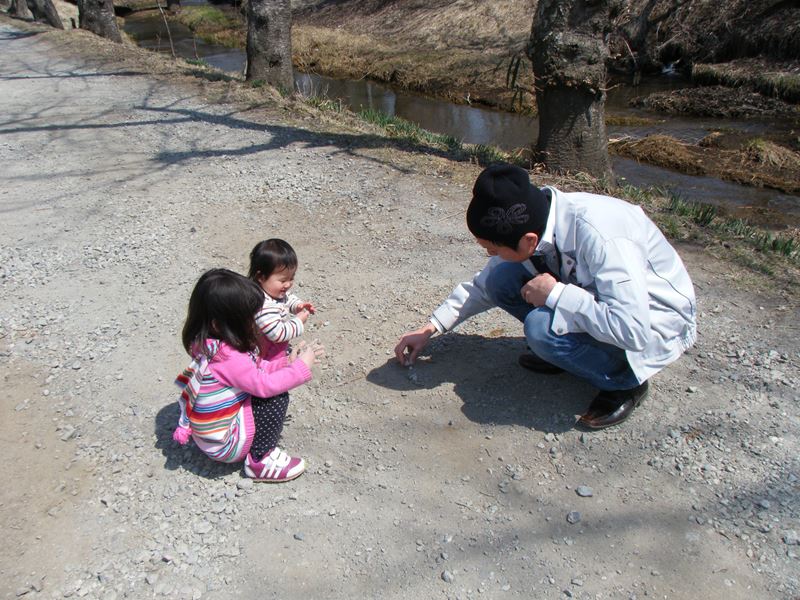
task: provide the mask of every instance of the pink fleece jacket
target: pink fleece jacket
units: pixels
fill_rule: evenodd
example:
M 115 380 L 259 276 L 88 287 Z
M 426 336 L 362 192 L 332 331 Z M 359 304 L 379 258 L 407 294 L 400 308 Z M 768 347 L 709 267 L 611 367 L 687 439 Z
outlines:
M 310 369 L 299 359 L 289 364 L 285 354 L 270 361 L 264 360 L 251 353 L 243 353 L 218 340 L 206 340 L 207 353 L 197 352 L 191 364 L 175 381 L 183 390 L 179 399 L 181 414 L 174 438 L 183 444 L 191 436 L 200 449 L 212 459 L 224 462 L 234 462 L 243 460 L 250 448 L 255 431 L 251 407 L 251 397 L 271 397 L 285 392 L 310 380 L 312 376 Z

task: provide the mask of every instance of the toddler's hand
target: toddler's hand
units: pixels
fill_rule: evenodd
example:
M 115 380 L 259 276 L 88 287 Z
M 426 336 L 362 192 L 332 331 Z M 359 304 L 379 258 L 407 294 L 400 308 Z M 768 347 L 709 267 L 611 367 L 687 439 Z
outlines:
M 302 302 L 297 305 L 297 311 L 298 315 L 301 311 L 306 311 L 311 314 L 315 314 L 316 310 L 314 306 L 311 302 Z
M 300 349 L 299 348 L 298 358 L 305 363 L 307 367 L 311 368 L 318 360 L 324 356 L 324 347 L 315 339 L 311 344 L 304 346 Z
M 301 322 L 305 324 L 309 317 L 311 313 L 305 309 L 299 309 L 295 316 L 299 319 L 301 320 Z
M 287 358 L 287 362 L 290 364 L 296 360 L 300 351 L 305 347 L 305 342 L 301 341 L 297 345 L 293 345 L 290 350 L 290 352 Z

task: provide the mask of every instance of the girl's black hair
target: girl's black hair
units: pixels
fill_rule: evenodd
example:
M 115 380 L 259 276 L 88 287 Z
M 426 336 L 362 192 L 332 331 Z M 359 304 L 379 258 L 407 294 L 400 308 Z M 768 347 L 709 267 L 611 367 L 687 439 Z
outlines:
M 285 241 L 277 238 L 273 238 L 258 243 L 253 249 L 250 254 L 250 264 L 248 276 L 250 279 L 257 282 L 259 276 L 266 278 L 276 271 L 287 269 L 296 269 L 298 265 L 297 255 L 291 245 Z
M 187 317 L 182 330 L 182 340 L 184 349 L 191 355 L 208 338 L 218 339 L 243 352 L 251 351 L 258 346 L 258 331 L 255 321 L 256 312 L 263 306 L 264 294 L 260 287 L 248 278 L 227 269 L 220 268 L 209 270 L 202 275 L 196 284 L 190 298 Z

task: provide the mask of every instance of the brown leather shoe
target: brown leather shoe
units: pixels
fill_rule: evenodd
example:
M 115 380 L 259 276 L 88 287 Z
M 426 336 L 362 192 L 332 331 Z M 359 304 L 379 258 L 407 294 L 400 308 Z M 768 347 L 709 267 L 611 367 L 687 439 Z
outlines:
M 542 374 L 556 374 L 564 372 L 563 369 L 546 361 L 531 353 L 527 353 L 519 356 L 518 361 L 519 365 L 526 369 Z
M 578 422 L 582 426 L 592 429 L 600 429 L 621 423 L 629 417 L 633 411 L 643 400 L 647 395 L 650 387 L 647 380 L 635 388 L 629 390 L 600 392 L 593 401 L 585 414 L 581 416 Z

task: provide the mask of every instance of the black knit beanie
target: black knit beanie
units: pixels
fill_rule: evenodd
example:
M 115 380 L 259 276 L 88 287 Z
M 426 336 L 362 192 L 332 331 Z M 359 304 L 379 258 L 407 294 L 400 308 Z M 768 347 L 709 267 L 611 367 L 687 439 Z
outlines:
M 536 233 L 540 238 L 546 226 L 550 207 L 550 198 L 548 194 L 531 184 L 527 171 L 519 167 L 506 163 L 497 163 L 488 167 L 478 176 L 473 189 L 473 197 L 467 211 L 467 224 L 470 231 L 475 237 L 516 249 L 522 236 L 528 233 Z

